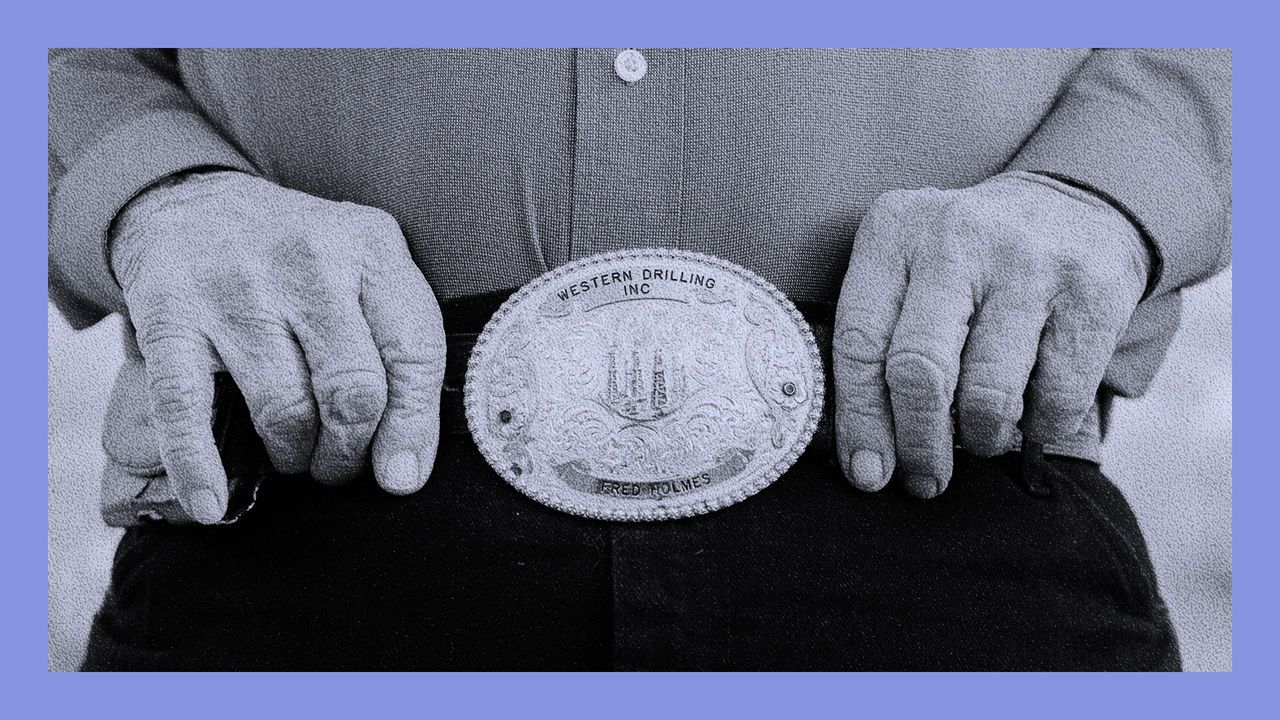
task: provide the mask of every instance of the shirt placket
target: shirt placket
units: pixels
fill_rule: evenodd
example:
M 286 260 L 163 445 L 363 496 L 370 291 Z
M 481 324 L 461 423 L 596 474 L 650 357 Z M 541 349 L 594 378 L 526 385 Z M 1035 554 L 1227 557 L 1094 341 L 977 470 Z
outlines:
M 682 50 L 584 49 L 578 51 L 572 232 L 567 261 L 605 252 L 638 247 L 682 248 L 681 207 L 683 191 L 685 86 L 685 58 Z M 654 526 L 613 523 L 610 529 L 613 584 L 614 666 L 623 669 L 667 664 L 677 634 L 679 594 L 670 592 L 679 582 L 677 569 L 664 559 L 670 557 L 655 550 Z
M 683 50 L 583 49 L 577 52 L 577 83 L 572 237 L 568 260 L 619 249 L 638 247 L 681 247 L 681 201 L 683 190 L 685 67 Z

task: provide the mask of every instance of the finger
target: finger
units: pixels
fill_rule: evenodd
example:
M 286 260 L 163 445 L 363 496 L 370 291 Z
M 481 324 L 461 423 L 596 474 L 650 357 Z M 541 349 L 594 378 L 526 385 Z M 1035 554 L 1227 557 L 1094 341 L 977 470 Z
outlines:
M 981 457 L 991 457 L 1013 449 L 1017 441 L 1018 425 L 1023 409 L 1023 397 L 1037 356 L 1039 343 L 1048 313 L 1045 302 L 1036 300 L 1030 286 L 1015 286 L 995 293 L 981 304 L 972 326 L 962 357 L 956 400 L 958 436 L 963 447 Z
M 308 367 L 321 426 L 311 461 L 311 473 L 316 480 L 331 484 L 348 482 L 361 474 L 368 466 L 369 446 L 386 404 L 386 380 L 382 363 L 355 295 L 351 293 L 341 298 L 317 298 L 294 325 Z
M 1078 432 L 1094 402 L 1105 371 L 1119 339 L 1127 324 L 1131 309 L 1106 293 L 1075 290 L 1062 295 L 1049 317 L 1039 345 L 1037 360 L 1028 388 L 1026 413 L 1023 420 L 1023 433 L 1032 441 L 1046 443 L 1068 437 Z
M 887 349 L 906 284 L 905 265 L 900 261 L 896 264 L 851 260 L 838 310 L 833 347 L 833 360 L 836 395 L 835 417 L 838 454 L 844 475 L 861 491 L 875 491 L 884 487 L 892 476 L 895 464 L 891 409 L 884 374 Z
M 387 405 L 373 441 L 372 454 L 375 478 L 381 487 L 396 494 L 412 493 L 424 486 L 434 464 L 440 428 L 440 396 L 445 366 L 445 338 L 440 309 L 426 280 L 406 252 L 380 265 L 380 269 L 366 279 L 362 300 L 364 312 L 384 365 L 387 381 Z
M 215 343 L 219 354 L 244 396 L 256 431 L 262 439 L 273 466 L 278 472 L 289 474 L 306 472 L 310 467 L 317 436 L 319 420 L 309 374 L 301 349 L 291 331 L 280 321 L 256 319 L 239 322 L 234 336 Z
M 861 491 L 876 491 L 887 485 L 895 466 L 892 414 L 884 375 L 886 355 L 906 289 L 905 234 L 911 224 L 910 202 L 899 192 L 880 197 L 859 228 L 838 302 L 833 339 L 833 371 L 835 383 L 835 418 L 838 460 L 847 479 Z
M 907 491 L 918 497 L 931 498 L 942 492 L 950 480 L 953 462 L 953 435 L 951 409 L 958 380 L 960 359 L 968 332 L 968 322 L 974 311 L 974 291 L 967 283 L 959 265 L 943 257 L 929 256 L 914 265 L 903 308 L 890 345 L 885 371 L 893 413 L 897 459 L 906 474 Z
M 158 329 L 140 335 L 139 344 L 146 365 L 163 462 L 182 507 L 195 520 L 204 524 L 216 523 L 225 516 L 227 505 L 228 483 L 212 434 L 213 367 L 215 363 L 211 349 L 205 339 L 183 332 Z

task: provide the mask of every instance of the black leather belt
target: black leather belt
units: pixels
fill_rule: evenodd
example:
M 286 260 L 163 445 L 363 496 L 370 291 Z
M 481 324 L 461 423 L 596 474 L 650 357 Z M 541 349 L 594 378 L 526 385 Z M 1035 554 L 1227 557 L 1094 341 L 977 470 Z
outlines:
M 228 373 L 217 373 L 215 377 L 214 434 L 230 484 L 229 511 L 224 523 L 233 522 L 252 506 L 259 486 L 270 467 L 263 444 L 256 434 L 244 399 Z M 445 436 L 470 436 L 464 405 L 464 383 L 471 352 L 484 327 L 512 292 L 501 292 L 444 302 L 441 307 L 447 342 L 446 370 L 441 399 L 441 433 Z M 830 461 L 835 460 L 832 414 L 834 388 L 831 371 L 831 346 L 834 306 L 826 303 L 797 303 L 797 307 L 808 322 L 822 357 L 827 387 L 822 417 L 809 447 L 825 454 Z M 177 522 L 187 522 L 169 483 L 148 483 L 135 497 L 125 496 L 105 508 L 104 515 L 113 525 L 126 526 L 162 517 Z

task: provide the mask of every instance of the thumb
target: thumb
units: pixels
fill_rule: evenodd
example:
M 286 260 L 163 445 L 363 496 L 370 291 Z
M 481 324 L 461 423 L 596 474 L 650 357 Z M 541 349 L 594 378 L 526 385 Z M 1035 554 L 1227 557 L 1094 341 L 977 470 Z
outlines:
M 429 476 L 436 456 L 440 427 L 440 397 L 445 366 L 445 336 L 439 307 L 424 277 L 411 262 L 387 262 L 365 279 L 362 297 L 363 311 L 384 364 L 387 380 L 387 405 L 373 440 L 372 455 L 375 478 L 382 488 L 396 494 L 409 494 L 421 488 Z
M 388 405 L 373 443 L 372 454 L 375 479 L 383 489 L 394 494 L 410 494 L 422 488 L 430 475 L 438 448 L 439 428 L 439 398 L 412 409 L 399 405 Z

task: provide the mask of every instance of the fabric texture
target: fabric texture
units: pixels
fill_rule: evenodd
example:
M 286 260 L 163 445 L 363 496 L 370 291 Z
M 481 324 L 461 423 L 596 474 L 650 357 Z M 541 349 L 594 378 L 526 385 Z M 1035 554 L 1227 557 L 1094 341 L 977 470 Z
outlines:
M 326 488 L 304 477 L 268 477 L 254 510 L 233 526 L 150 526 L 128 530 L 117 551 L 110 588 L 92 629 L 85 670 L 209 669 L 374 670 L 1177 670 L 1179 650 L 1136 522 L 1124 499 L 1093 464 L 1050 458 L 1031 492 L 1017 454 L 985 461 L 958 454 L 952 489 L 925 504 L 894 488 L 872 495 L 854 491 L 818 447 L 810 450 L 789 473 L 754 498 L 709 515 L 662 523 L 607 523 L 566 515 L 530 500 L 494 476 L 467 435 L 445 433 L 434 475 L 420 494 L 398 498 L 378 491 L 370 478 L 348 488 Z

